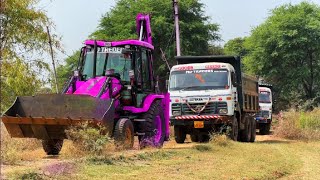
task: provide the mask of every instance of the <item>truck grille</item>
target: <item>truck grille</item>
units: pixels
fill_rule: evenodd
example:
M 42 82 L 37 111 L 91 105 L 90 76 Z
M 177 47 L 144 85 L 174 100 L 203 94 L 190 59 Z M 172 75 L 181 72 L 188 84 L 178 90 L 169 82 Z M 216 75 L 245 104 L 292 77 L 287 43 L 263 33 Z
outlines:
M 218 114 L 219 109 L 223 108 L 227 108 L 227 102 L 210 102 L 201 113 L 201 115 Z M 194 113 L 188 106 L 189 105 L 182 103 L 184 104 L 178 103 L 173 103 L 172 106 L 172 111 L 181 111 L 181 115 L 195 115 L 198 113 Z M 205 105 L 205 103 L 190 103 L 190 106 L 194 109 L 196 109 L 197 106 L 201 106 L 201 107 Z
M 256 116 L 259 117 L 264 117 L 268 118 L 269 116 L 269 111 L 259 111 Z

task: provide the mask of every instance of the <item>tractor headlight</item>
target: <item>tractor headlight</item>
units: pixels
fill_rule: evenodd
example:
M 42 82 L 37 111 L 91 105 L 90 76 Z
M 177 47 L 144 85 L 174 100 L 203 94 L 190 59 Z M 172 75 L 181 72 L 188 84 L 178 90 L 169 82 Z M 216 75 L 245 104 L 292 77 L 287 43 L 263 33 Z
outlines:
M 181 115 L 181 111 L 172 111 L 172 115 L 175 116 L 180 116 Z
M 219 109 L 219 114 L 227 114 L 228 113 L 228 109 Z

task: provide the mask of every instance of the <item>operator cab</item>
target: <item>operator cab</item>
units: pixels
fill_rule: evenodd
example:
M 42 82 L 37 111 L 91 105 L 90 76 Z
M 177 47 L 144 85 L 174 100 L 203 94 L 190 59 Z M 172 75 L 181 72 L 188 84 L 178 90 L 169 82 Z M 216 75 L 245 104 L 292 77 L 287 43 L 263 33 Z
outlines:
M 140 41 L 130 40 L 132 41 L 119 41 L 120 46 L 107 46 L 108 42 L 100 41 L 96 41 L 96 48 L 93 40 L 87 40 L 84 47 L 81 50 L 81 56 L 78 67 L 80 81 L 87 81 L 94 78 L 106 76 L 109 77 L 114 77 L 120 80 L 122 88 L 121 94 L 123 99 L 127 99 L 127 101 L 122 104 L 140 106 L 143 99 L 145 97 L 149 94 L 155 92 L 154 80 L 155 81 L 152 69 L 152 51 L 154 47 Z

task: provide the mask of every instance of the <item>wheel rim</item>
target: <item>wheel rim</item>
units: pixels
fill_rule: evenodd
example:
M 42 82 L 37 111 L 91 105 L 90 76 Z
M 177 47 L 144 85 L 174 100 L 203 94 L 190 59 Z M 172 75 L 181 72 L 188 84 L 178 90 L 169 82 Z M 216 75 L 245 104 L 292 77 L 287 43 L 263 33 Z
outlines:
M 161 119 L 159 115 L 158 114 L 155 118 L 155 128 L 156 126 L 155 132 L 156 132 L 154 136 L 154 140 L 157 144 L 160 140 L 162 135 L 162 124 Z

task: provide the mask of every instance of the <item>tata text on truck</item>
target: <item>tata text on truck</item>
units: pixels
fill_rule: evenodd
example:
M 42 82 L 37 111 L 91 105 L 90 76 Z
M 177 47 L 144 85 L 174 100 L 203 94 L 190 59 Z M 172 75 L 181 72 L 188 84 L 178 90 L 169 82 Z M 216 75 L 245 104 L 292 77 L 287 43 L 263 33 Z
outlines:
M 247 142 L 254 142 L 256 133 L 256 123 L 254 116 L 258 111 L 258 83 L 256 79 L 242 74 L 240 58 L 232 56 L 180 56 L 176 58 L 178 65 L 173 66 L 170 73 L 169 88 L 171 102 L 170 103 L 170 119 L 171 123 L 174 127 L 175 139 L 177 143 L 184 143 L 186 138 L 186 134 L 190 134 L 192 141 L 206 141 L 209 137 L 209 132 L 213 131 L 228 132 L 231 139 Z
M 266 84 L 259 84 L 259 105 L 260 109 L 256 116 L 257 126 L 258 130 L 259 128 L 259 133 L 263 135 L 268 134 L 270 131 L 272 119 L 272 109 L 273 105 L 272 100 L 272 85 Z

